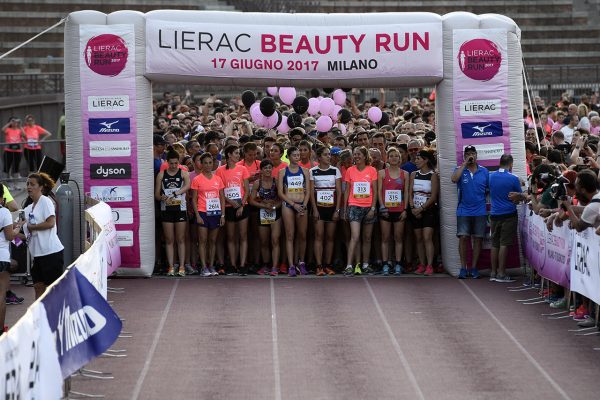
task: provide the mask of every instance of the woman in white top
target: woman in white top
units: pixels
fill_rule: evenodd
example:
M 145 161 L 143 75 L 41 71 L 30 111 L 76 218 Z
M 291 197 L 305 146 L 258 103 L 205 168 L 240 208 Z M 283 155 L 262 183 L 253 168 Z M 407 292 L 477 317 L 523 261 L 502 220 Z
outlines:
M 35 298 L 39 298 L 44 293 L 45 289 L 62 275 L 64 266 L 63 246 L 57 234 L 55 210 L 53 202 L 46 196 L 42 194 L 44 190 L 50 191 L 54 186 L 55 182 L 45 173 L 32 173 L 27 180 L 27 192 L 33 202 L 25 208 L 25 216 L 24 231 L 27 238 L 29 251 L 34 260 L 31 270 L 32 279 L 34 284 Z
M 5 296 L 8 290 L 10 282 L 10 277 L 9 272 L 11 264 L 10 261 L 10 242 L 18 233 L 20 229 L 20 224 L 13 226 L 11 213 L 8 208 L 4 207 L 6 198 L 0 196 L 0 335 L 2 335 L 2 329 L 4 326 L 6 310 L 6 300 Z

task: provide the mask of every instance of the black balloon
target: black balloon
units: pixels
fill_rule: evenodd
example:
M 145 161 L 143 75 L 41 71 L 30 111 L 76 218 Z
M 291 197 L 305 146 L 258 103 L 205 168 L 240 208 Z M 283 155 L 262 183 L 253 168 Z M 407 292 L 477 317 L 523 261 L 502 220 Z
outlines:
M 307 98 L 304 96 L 297 96 L 294 100 L 292 104 L 293 107 L 295 112 L 299 114 L 303 114 L 307 111 L 309 106 L 309 102 Z
M 344 124 L 346 124 L 351 121 L 352 115 L 349 110 L 345 109 L 341 109 L 338 113 L 338 117 L 340 122 Z
M 310 90 L 310 96 L 314 98 L 316 98 L 320 96 L 320 93 L 318 89 L 314 88 Z
M 327 94 L 329 94 L 333 92 L 334 90 L 334 88 L 323 88 L 323 91 Z
M 272 116 L 275 112 L 276 103 L 272 97 L 264 97 L 260 102 L 260 110 L 263 115 L 267 117 L 268 117 Z
M 343 91 L 347 93 L 351 91 L 353 89 L 351 88 L 342 88 Z
M 287 121 L 288 126 L 291 128 L 299 127 L 302 123 L 302 116 L 296 113 L 293 113 L 289 115 Z
M 249 110 L 252 105 L 253 104 L 254 104 L 256 100 L 256 96 L 255 95 L 252 91 L 248 90 L 244 91 L 241 98 L 243 103 L 245 107 Z
M 276 111 L 278 118 L 277 122 L 275 126 L 275 128 L 279 126 L 282 122 L 282 115 L 280 111 Z
M 377 123 L 380 127 L 388 124 L 389 122 L 389 114 L 386 112 L 384 112 L 383 111 L 381 120 Z

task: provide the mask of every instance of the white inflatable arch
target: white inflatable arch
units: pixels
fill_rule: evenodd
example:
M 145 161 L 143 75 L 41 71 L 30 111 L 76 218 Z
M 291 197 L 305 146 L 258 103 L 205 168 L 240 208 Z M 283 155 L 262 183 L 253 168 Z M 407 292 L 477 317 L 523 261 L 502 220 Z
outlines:
M 436 109 L 439 162 L 442 188 L 440 202 L 442 253 L 446 269 L 455 276 L 459 267 L 455 212 L 457 201 L 456 189 L 449 179 L 467 144 L 476 145 L 481 164 L 495 166 L 503 152 L 510 152 L 516 160 L 514 173 L 525 178 L 523 135 L 520 30 L 512 20 L 502 15 L 479 15 L 457 12 L 441 16 L 429 13 L 318 14 L 277 14 L 163 10 L 146 13 L 120 11 L 109 14 L 93 11 L 81 11 L 70 14 L 65 28 L 65 95 L 67 126 L 67 167 L 74 179 L 83 183 L 85 193 L 108 203 L 113 209 L 122 261 L 119 274 L 150 276 L 155 262 L 153 186 L 152 121 L 152 82 L 175 82 L 246 87 L 269 86 L 322 87 L 412 87 L 436 85 Z M 75 226 L 77 238 L 82 231 Z

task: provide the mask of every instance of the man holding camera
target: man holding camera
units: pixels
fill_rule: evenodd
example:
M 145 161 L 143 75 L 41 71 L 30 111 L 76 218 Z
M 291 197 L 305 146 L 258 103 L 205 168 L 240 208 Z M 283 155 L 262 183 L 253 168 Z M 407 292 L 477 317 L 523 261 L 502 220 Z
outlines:
M 457 235 L 459 239 L 459 251 L 461 267 L 458 278 L 464 279 L 470 276 L 475 279 L 479 278 L 479 273 L 477 269 L 477 265 L 481 249 L 482 241 L 486 234 L 487 220 L 486 194 L 488 190 L 489 173 L 486 168 L 477 164 L 477 152 L 475 146 L 469 145 L 464 148 L 464 163 L 456 168 L 451 178 L 452 182 L 456 183 L 458 188 L 457 225 Z M 470 270 L 467 265 L 467 244 L 470 239 L 472 243 L 472 263 Z
M 575 183 L 575 188 L 578 201 L 586 207 L 577 206 L 573 206 L 569 200 L 562 200 L 561 207 L 566 213 L 570 221 L 571 228 L 580 232 L 592 226 L 596 228 L 600 227 L 600 195 L 598 188 L 597 176 L 592 170 L 586 169 L 578 173 Z

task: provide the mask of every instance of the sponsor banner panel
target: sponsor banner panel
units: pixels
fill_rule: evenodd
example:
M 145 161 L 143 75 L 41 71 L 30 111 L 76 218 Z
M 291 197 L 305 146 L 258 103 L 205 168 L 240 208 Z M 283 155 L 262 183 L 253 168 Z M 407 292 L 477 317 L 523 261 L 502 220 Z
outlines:
M 507 35 L 506 30 L 496 29 L 458 29 L 453 31 L 453 76 L 454 80 L 453 91 L 457 164 L 463 163 L 463 149 L 468 145 L 474 145 L 478 151 L 478 159 L 481 165 L 492 167 L 498 166 L 500 156 L 505 152 L 510 152 L 510 138 L 508 114 L 508 68 Z M 485 148 L 485 155 L 479 152 Z M 495 151 L 489 151 L 492 145 Z
M 304 27 L 281 25 L 255 25 L 181 22 L 148 19 L 146 23 L 146 71 L 150 74 L 251 78 L 264 78 L 266 73 L 272 79 L 284 79 L 293 74 L 295 79 L 345 79 L 412 76 L 419 77 L 443 77 L 442 36 L 442 22 L 402 24 L 337 26 L 315 25 L 308 30 Z
M 139 226 L 139 209 L 136 122 L 135 53 L 135 38 L 133 25 L 80 25 L 80 48 L 82 59 L 80 64 L 82 120 L 84 155 L 84 191 L 97 199 L 112 205 L 131 208 L 132 212 L 129 225 Z M 127 230 L 134 233 L 127 252 L 121 252 L 122 267 L 140 268 L 140 259 L 138 229 Z
M 77 268 L 71 268 L 62 276 L 60 280 L 49 288 L 50 292 L 41 300 L 47 311 L 48 320 L 63 377 L 66 378 L 93 359 L 108 349 L 117 339 L 122 327 L 122 323 L 118 316 L 102 296 L 86 278 L 81 274 Z
M 589 298 L 597 304 L 600 303 L 600 240 L 593 227 L 578 233 L 573 233 L 572 246 L 572 252 L 570 265 L 571 281 L 571 290 L 581 294 Z

